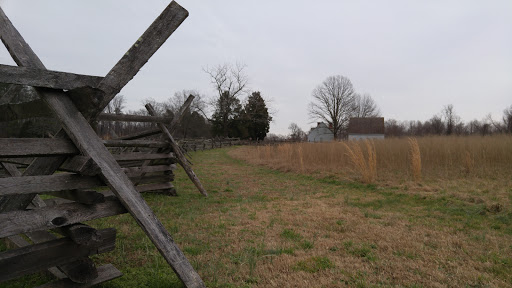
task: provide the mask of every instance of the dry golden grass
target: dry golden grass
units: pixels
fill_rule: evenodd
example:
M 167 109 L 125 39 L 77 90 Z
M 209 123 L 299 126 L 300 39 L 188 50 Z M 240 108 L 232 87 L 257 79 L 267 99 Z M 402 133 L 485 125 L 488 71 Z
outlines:
M 411 170 L 412 177 L 415 182 L 417 182 L 421 181 L 421 155 L 418 143 L 416 139 L 417 138 L 409 138 L 408 140 L 410 147 L 409 149 Z
M 369 149 L 364 142 L 358 143 L 359 148 L 354 144 L 347 144 L 343 142 L 285 144 L 274 146 L 243 147 L 234 152 L 236 157 L 253 164 L 264 165 L 273 169 L 298 172 L 309 174 L 334 175 L 340 179 L 353 179 L 358 177 L 353 168 L 354 164 L 348 147 L 355 149 L 352 154 L 360 155 L 358 149 L 366 148 L 365 157 L 369 160 L 369 151 L 374 151 L 373 156 L 379 156 L 371 161 L 376 162 L 375 171 L 379 171 L 377 181 L 407 181 L 411 179 L 419 179 L 418 174 L 426 181 L 445 179 L 456 179 L 470 175 L 474 177 L 486 178 L 512 174 L 512 136 L 499 135 L 488 137 L 475 136 L 459 137 L 434 136 L 418 138 L 414 148 L 414 153 L 411 154 L 411 144 L 407 138 L 394 138 L 373 141 L 374 149 Z
M 363 183 L 372 183 L 376 180 L 377 172 L 377 159 L 376 155 L 375 146 L 372 141 L 365 140 L 364 142 L 366 149 L 366 156 L 362 149 L 359 141 L 343 142 L 342 143 L 347 151 L 347 154 L 354 168 L 360 176 Z

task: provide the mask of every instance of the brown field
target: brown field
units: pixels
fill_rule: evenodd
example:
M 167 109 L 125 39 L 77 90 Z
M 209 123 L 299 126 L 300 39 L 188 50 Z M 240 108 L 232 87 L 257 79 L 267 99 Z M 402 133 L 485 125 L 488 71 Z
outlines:
M 421 176 L 428 182 L 433 181 L 470 178 L 491 179 L 510 176 L 512 172 L 512 136 L 499 136 L 487 137 L 474 136 L 464 137 L 451 137 L 441 136 L 412 139 L 406 138 L 396 138 L 370 141 L 375 145 L 376 155 L 376 182 L 399 182 L 414 180 L 415 168 L 410 166 L 414 163 L 415 156 L 421 158 L 420 164 Z M 350 150 L 346 148 L 355 146 L 342 141 L 325 143 L 299 143 L 271 146 L 243 147 L 232 154 L 252 164 L 262 165 L 283 171 L 289 171 L 315 175 L 329 175 L 341 179 L 361 180 L 361 175 L 351 159 Z M 417 141 L 419 148 L 420 155 L 412 155 L 410 140 Z M 358 145 L 365 155 L 366 161 L 368 157 L 367 142 L 357 141 Z

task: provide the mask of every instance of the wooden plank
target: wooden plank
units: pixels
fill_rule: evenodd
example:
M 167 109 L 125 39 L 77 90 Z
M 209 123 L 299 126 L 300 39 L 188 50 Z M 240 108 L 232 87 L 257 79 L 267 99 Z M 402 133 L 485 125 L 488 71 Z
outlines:
M 140 187 L 140 185 L 145 184 L 159 183 L 166 182 L 172 182 L 174 179 L 174 175 L 165 175 L 161 174 L 159 175 L 151 176 L 145 175 L 145 176 L 141 178 L 137 177 L 137 182 L 136 187 Z
M 66 155 L 74 155 L 79 153 L 78 149 L 74 145 L 70 140 L 66 139 L 44 138 L 0 138 L 0 157 L 30 157 L 43 156 Z
M 129 178 L 130 177 L 137 177 L 141 176 L 142 173 L 147 173 L 158 172 L 171 171 L 176 169 L 176 165 L 172 164 L 173 165 L 159 165 L 151 166 L 137 167 L 123 168 L 123 170 Z
M 101 241 L 101 236 L 98 230 L 87 225 L 81 223 L 77 223 L 54 229 L 54 231 L 66 237 L 68 237 L 76 243 L 82 245 L 94 247 L 96 245 Z
M 162 224 L 156 217 L 142 197 L 122 170 L 114 158 L 103 144 L 86 120 L 79 112 L 69 98 L 62 94 L 49 92 L 43 94 L 44 99 L 54 111 L 63 124 L 66 131 L 72 140 L 84 155 L 90 156 L 99 167 L 105 181 L 111 189 L 140 225 L 182 281 L 186 287 L 205 287 L 200 277 L 190 264 L 183 253 L 176 245 L 171 237 Z
M 172 121 L 172 118 L 168 117 L 151 116 L 139 115 L 114 114 L 108 113 L 100 113 L 96 119 L 100 121 L 109 121 L 132 122 L 151 122 L 149 123 L 167 122 L 165 123 Z
M 101 203 L 105 201 L 102 193 L 97 192 L 93 190 L 84 190 L 74 189 L 72 190 L 68 190 L 43 193 L 45 194 L 57 197 L 74 201 L 79 203 L 86 204 L 92 204 Z
M 58 169 L 62 171 L 77 173 L 82 175 L 93 176 L 99 174 L 99 169 L 92 159 L 86 156 L 75 156 L 65 160 L 62 164 Z
M 167 183 L 157 183 L 153 184 L 141 185 L 136 187 L 137 191 L 140 193 L 156 190 L 170 189 L 174 188 L 173 184 L 169 182 Z
M 103 240 L 98 245 L 94 247 L 79 245 L 68 238 L 62 238 L 42 243 L 6 251 L 0 253 L 0 281 L 4 281 L 16 278 L 25 275 L 37 272 L 48 268 L 68 263 L 86 256 L 112 251 L 115 247 L 115 229 L 104 229 L 99 231 Z
M 137 40 L 117 63 L 108 73 L 98 87 L 106 93 L 104 97 L 100 102 L 98 108 L 93 116 L 94 119 L 121 90 L 136 74 L 149 59 L 182 23 L 188 16 L 189 12 L 173 0 L 166 8 Z
M 97 278 L 87 283 L 82 284 L 78 284 L 73 282 L 68 279 L 64 279 L 39 286 L 36 288 L 89 288 L 107 281 L 109 281 L 122 276 L 123 274 L 116 268 L 111 264 L 107 264 L 97 268 L 98 274 Z
M 122 136 L 116 139 L 117 140 L 131 140 L 143 138 L 151 136 L 160 134 L 162 133 L 160 129 L 156 128 L 153 128 L 139 132 L 136 132 L 128 135 Z
M 73 174 L 55 174 L 57 175 L 39 176 L 26 176 L 22 177 L 0 178 L 0 196 L 19 194 L 26 194 L 50 192 L 71 190 L 74 189 L 89 189 L 106 185 L 98 177 L 90 176 L 84 176 Z
M 98 276 L 94 265 L 91 260 L 87 258 L 87 259 L 80 261 L 74 261 L 60 267 L 52 267 L 47 270 L 58 278 L 68 277 L 70 279 L 76 282 L 85 282 Z M 46 231 L 35 231 L 37 232 L 27 233 L 27 237 L 35 243 L 39 243 L 55 239 L 55 236 Z M 18 235 L 14 235 L 6 238 L 18 247 L 22 247 L 30 245 L 30 244 Z M 11 164 L 0 163 L 8 172 L 13 177 L 21 177 L 21 173 Z M 43 207 L 45 204 L 37 195 L 32 202 L 36 207 Z
M 14 211 L 0 214 L 0 238 L 35 231 L 53 229 L 64 226 L 87 221 L 122 214 L 127 212 L 120 202 L 114 197 L 106 197 L 105 202 L 96 204 L 88 205 L 77 203 L 69 203 L 45 207 L 37 209 L 22 211 Z
M 167 138 L 169 139 L 172 147 L 177 158 L 178 163 L 183 167 L 185 171 L 188 176 L 198 189 L 204 196 L 208 195 L 206 191 L 202 185 L 199 179 L 195 174 L 189 165 L 187 160 L 181 151 L 180 147 L 178 145 L 175 141 L 168 129 L 167 129 L 163 123 L 158 123 L 159 127 Z M 150 115 L 155 115 L 156 113 L 152 106 L 148 103 L 146 107 Z
M 44 69 L 37 69 L 26 67 L 20 67 L 0 64 L 0 83 L 4 83 L 24 85 L 49 88 L 63 90 L 69 90 L 86 86 L 97 87 L 103 78 L 94 76 L 82 75 L 70 73 L 46 70 Z
M 137 147 L 158 148 L 164 148 L 169 146 L 169 143 L 164 141 L 142 140 L 103 140 L 104 145 L 107 147 Z
M 175 160 L 174 154 L 172 153 L 162 153 L 158 154 L 142 153 L 129 153 L 125 154 L 117 154 L 113 155 L 114 159 L 117 161 L 123 161 L 144 160 L 151 160 L 164 159 L 168 159 Z

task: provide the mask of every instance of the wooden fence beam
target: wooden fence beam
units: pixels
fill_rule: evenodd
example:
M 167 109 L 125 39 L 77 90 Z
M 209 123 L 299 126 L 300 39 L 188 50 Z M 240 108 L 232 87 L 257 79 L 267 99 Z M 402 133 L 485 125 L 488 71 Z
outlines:
M 172 118 L 168 117 L 151 116 L 139 115 L 114 114 L 110 113 L 100 113 L 96 119 L 100 121 L 108 121 L 131 122 L 148 122 L 153 123 L 164 122 L 168 122 L 172 121 Z
M 55 266 L 65 264 L 83 257 L 105 252 L 112 251 L 115 247 L 115 229 L 110 228 L 99 231 L 103 240 L 95 247 L 79 245 L 68 238 L 62 238 L 42 243 L 11 250 L 0 253 L 0 281 L 4 281 L 16 278 L 25 275 L 33 273 Z
M 40 176 L 30 176 L 18 177 L 0 178 L 0 196 L 19 194 L 28 194 L 50 192 L 63 191 L 77 189 L 90 189 L 106 185 L 104 183 L 100 178 L 92 176 L 84 176 L 73 174 L 54 174 L 56 175 Z
M 71 141 L 67 139 L 45 138 L 0 138 L 0 157 L 9 157 L 13 158 L 18 157 L 37 157 L 44 156 L 67 155 L 75 155 L 79 153 L 79 151 Z
M 71 157 L 67 159 L 59 166 L 58 170 L 76 173 L 81 175 L 92 176 L 99 174 L 99 169 L 92 159 L 87 156 L 78 155 L 78 156 Z
M 183 167 L 188 176 L 198 189 L 204 196 L 208 195 L 206 191 L 202 185 L 199 179 L 195 174 L 189 165 L 187 160 L 181 151 L 181 150 L 169 131 L 163 123 L 158 123 L 159 127 L 164 134 L 169 140 L 172 147 L 177 158 L 178 163 Z M 145 107 L 148 111 L 150 115 L 155 115 L 156 112 L 149 102 Z
M 128 153 L 124 154 L 114 154 L 113 156 L 116 161 L 124 161 L 145 160 L 149 160 L 168 159 L 172 160 L 175 162 L 176 157 L 175 159 L 174 153 L 160 153 L 156 154 L 142 153 Z
M 157 165 L 151 166 L 137 167 L 123 168 L 123 170 L 127 175 L 129 177 L 140 177 L 143 173 L 162 172 L 167 171 L 171 171 L 176 169 L 176 165 L 174 164 L 170 164 L 172 165 Z
M 74 201 L 79 203 L 86 204 L 92 204 L 101 203 L 105 201 L 102 193 L 97 192 L 93 190 L 85 190 L 73 189 L 71 190 L 65 190 L 53 192 L 47 192 L 43 194 L 45 194 L 57 197 Z
M 63 90 L 69 90 L 86 86 L 97 87 L 103 78 L 94 76 L 82 75 L 77 74 L 40 69 L 36 69 L 28 67 L 20 67 L 0 64 L 0 82 L 3 83 L 25 85 L 36 87 L 42 87 Z
M 0 238 L 35 231 L 53 229 L 64 226 L 73 224 L 116 215 L 128 212 L 115 197 L 106 197 L 105 202 L 96 204 L 88 205 L 76 203 L 67 203 L 53 206 L 49 206 L 37 209 L 21 211 L 14 211 L 0 214 Z
M 136 147 L 157 148 L 162 148 L 169 147 L 169 143 L 165 141 L 142 140 L 103 140 L 104 145 L 107 147 Z

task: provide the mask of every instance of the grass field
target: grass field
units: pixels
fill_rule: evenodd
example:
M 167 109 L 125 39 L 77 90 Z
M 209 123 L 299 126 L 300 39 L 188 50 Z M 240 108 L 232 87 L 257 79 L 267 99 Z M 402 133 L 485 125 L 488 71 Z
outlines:
M 175 183 L 180 196 L 145 195 L 145 198 L 206 283 L 208 287 L 500 287 L 512 287 L 512 174 L 499 174 L 494 177 L 444 177 L 438 180 L 428 174 L 422 182 L 415 182 L 399 176 L 394 181 L 383 179 L 381 172 L 375 184 L 360 184 L 352 175 L 340 177 L 333 173 L 310 173 L 284 168 L 292 172 L 285 172 L 239 160 L 240 154 L 249 153 L 244 146 L 193 153 L 194 169 L 211 195 L 204 199 L 180 169 Z M 100 287 L 181 287 L 180 282 L 149 240 L 128 214 L 96 221 L 90 225 L 99 228 L 118 227 L 116 251 L 95 257 L 97 263 L 112 263 L 126 275 Z M 46 281 L 45 276 L 32 276 L 0 285 L 2 287 L 31 287 Z

